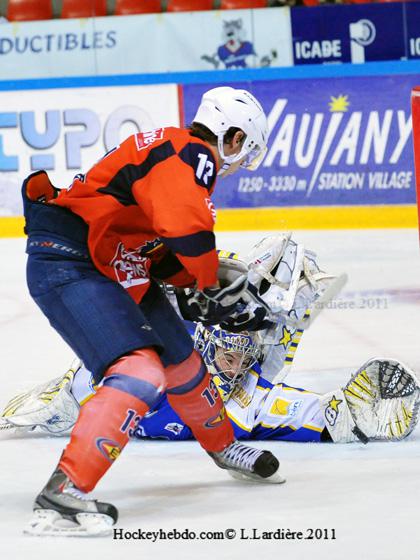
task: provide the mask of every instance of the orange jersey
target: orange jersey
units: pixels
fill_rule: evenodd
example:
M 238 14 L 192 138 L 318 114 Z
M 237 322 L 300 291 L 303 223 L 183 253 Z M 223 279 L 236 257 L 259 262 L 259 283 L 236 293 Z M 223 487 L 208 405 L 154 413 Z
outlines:
M 217 283 L 218 258 L 215 249 L 214 225 L 215 213 L 210 199 L 217 173 L 215 155 L 207 143 L 191 135 L 187 129 L 167 128 L 133 135 L 109 153 L 84 175 L 77 176 L 68 190 L 63 190 L 52 203 L 65 207 L 81 217 L 89 225 L 88 246 L 94 264 L 103 274 L 122 285 L 135 300 L 139 301 L 148 288 L 151 275 L 181 286 L 197 284 L 198 290 Z

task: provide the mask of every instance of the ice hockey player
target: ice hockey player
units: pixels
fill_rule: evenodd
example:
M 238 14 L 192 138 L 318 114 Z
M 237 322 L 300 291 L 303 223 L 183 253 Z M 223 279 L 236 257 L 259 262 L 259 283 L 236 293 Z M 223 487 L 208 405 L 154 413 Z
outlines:
M 242 167 L 255 170 L 263 157 L 268 135 L 267 120 L 259 102 L 247 91 L 222 86 L 205 93 L 190 129 L 167 128 L 133 135 L 109 153 L 84 175 L 77 176 L 69 188 L 57 194 L 45 172 L 34 173 L 22 184 L 28 253 L 27 278 L 30 293 L 53 327 L 72 348 L 92 373 L 96 383 L 102 382 L 96 394 L 82 407 L 69 442 L 52 476 L 34 502 L 34 517 L 27 530 L 29 534 L 96 535 L 110 532 L 110 525 L 117 521 L 117 509 L 112 505 L 92 500 L 87 496 L 123 450 L 134 424 L 166 393 L 170 403 L 217 465 L 238 477 L 245 477 L 262 482 L 284 482 L 278 473 L 279 462 L 270 452 L 250 448 L 236 441 L 221 398 L 184 325 L 154 279 L 193 289 L 187 305 L 196 319 L 212 322 L 222 320 L 237 309 L 247 284 L 246 275 L 240 276 L 232 283 L 219 284 L 214 232 L 214 209 L 210 198 L 217 175 L 224 176 Z M 62 527 L 62 519 L 73 521 L 72 527 Z
M 344 443 L 376 441 L 398 441 L 406 438 L 417 424 L 420 395 L 418 382 L 413 372 L 399 361 L 388 359 L 371 359 L 359 368 L 345 385 L 323 395 L 288 385 L 283 382 L 272 383 L 263 377 L 264 363 L 263 348 L 248 333 L 230 333 L 217 327 L 204 327 L 199 324 L 193 327 L 196 348 L 200 350 L 209 371 L 225 403 L 226 410 L 237 439 Z M 36 430 L 53 436 L 67 435 L 77 419 L 80 408 L 97 392 L 92 375 L 78 359 L 65 374 L 12 399 L 6 406 L 0 419 L 0 434 L 4 436 L 25 435 Z M 166 396 L 162 397 L 143 418 L 138 418 L 130 431 L 129 436 L 134 439 L 155 438 L 178 441 L 195 439 L 192 431 L 172 408 Z M 297 347 L 290 342 L 284 345 L 284 355 L 291 359 Z M 291 361 L 282 361 L 279 354 L 280 375 L 289 369 Z
M 298 277 L 292 307 L 287 313 L 277 313 L 275 322 L 270 323 L 265 319 L 257 326 L 266 328 L 253 333 L 234 333 L 215 327 L 192 323 L 188 325 L 196 348 L 201 354 L 223 399 L 237 439 L 267 439 L 293 441 L 322 441 L 345 442 L 378 440 L 393 441 L 406 438 L 417 423 L 420 394 L 417 380 L 411 370 L 396 360 L 372 359 L 360 367 L 345 386 L 323 395 L 287 385 L 283 382 L 290 370 L 296 350 L 302 338 L 303 328 L 296 328 L 296 320 L 314 313 L 314 304 L 337 292 L 342 284 L 342 277 L 335 277 L 320 270 L 314 253 L 303 249 L 287 235 L 279 234 L 262 240 L 245 259 L 253 269 L 253 280 L 263 303 L 271 302 L 272 308 L 276 303 L 276 281 L 285 294 L 291 295 L 293 274 Z M 12 399 L 5 408 L 0 425 L 1 434 L 24 434 L 37 428 L 54 436 L 64 433 L 73 426 L 80 408 L 96 391 L 92 374 L 76 360 L 75 365 L 64 375 Z M 146 437 L 178 440 L 193 439 L 193 433 L 171 407 L 165 395 L 155 406 L 130 432 L 130 437 Z M 219 258 L 223 266 L 238 267 L 238 256 L 233 253 L 219 251 Z M 243 310 L 224 321 L 234 329 L 238 327 L 238 317 L 243 321 L 246 314 Z M 300 253 L 304 256 L 300 262 L 293 257 Z M 260 263 L 258 270 L 251 266 L 254 261 Z M 275 315 L 270 308 L 270 318 L 274 321 Z M 290 279 L 282 276 L 286 270 Z M 271 286 L 264 286 L 263 279 Z

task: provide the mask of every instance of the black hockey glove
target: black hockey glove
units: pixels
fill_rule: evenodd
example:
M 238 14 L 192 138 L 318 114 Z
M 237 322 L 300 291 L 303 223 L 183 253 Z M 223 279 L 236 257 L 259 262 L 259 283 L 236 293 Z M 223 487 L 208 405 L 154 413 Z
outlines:
M 248 304 L 242 311 L 233 313 L 232 315 L 220 323 L 220 327 L 228 332 L 238 333 L 246 331 L 255 331 L 264 330 L 272 327 L 275 323 L 266 318 L 267 314 L 266 308 L 258 307 L 252 310 Z
M 240 313 L 247 305 L 240 300 L 247 287 L 247 277 L 244 275 L 237 278 L 231 285 L 221 288 L 206 288 L 202 291 L 185 290 L 181 292 L 177 290 L 177 300 L 180 311 L 184 319 L 197 322 L 198 321 L 202 322 L 205 326 L 217 324 L 236 313 Z
M 272 327 L 275 323 L 268 319 L 267 315 L 269 315 L 269 308 L 259 295 L 258 288 L 248 281 L 245 298 L 247 303 L 242 310 L 238 310 L 232 314 L 220 324 L 222 329 L 235 333 L 239 333 L 245 331 L 255 331 L 264 330 Z

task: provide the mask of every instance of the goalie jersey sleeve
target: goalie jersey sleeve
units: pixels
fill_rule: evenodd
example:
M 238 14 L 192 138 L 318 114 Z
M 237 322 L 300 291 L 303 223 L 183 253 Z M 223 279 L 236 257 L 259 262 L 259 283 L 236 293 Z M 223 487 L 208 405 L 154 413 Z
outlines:
M 218 261 L 215 249 L 214 223 L 215 215 L 210 196 L 214 187 L 217 171 L 215 156 L 208 144 L 190 135 L 189 131 L 176 128 L 166 128 L 131 136 L 92 167 L 86 175 L 77 176 L 69 189 L 60 193 L 53 203 L 71 210 L 82 218 L 89 225 L 88 240 L 89 251 L 95 265 L 103 274 L 122 285 L 136 301 L 140 301 L 149 286 L 151 275 L 181 286 L 197 284 L 200 290 L 217 282 Z
M 250 371 L 245 379 L 238 385 L 225 405 L 227 413 L 233 426 L 236 438 L 251 440 L 276 440 L 310 442 L 318 442 L 321 438 L 321 433 L 325 427 L 325 422 L 320 404 L 320 398 L 317 394 L 283 384 L 273 385 L 260 377 L 261 370 Z M 135 435 L 142 438 L 160 438 L 174 440 L 184 440 L 193 438 L 192 433 L 171 408 L 164 396 L 158 406 L 143 419 Z

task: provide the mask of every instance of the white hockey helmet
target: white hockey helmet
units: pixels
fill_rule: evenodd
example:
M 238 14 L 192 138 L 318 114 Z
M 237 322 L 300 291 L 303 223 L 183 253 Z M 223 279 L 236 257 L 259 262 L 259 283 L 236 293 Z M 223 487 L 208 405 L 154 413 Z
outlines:
M 246 90 L 229 87 L 218 87 L 205 92 L 193 121 L 204 125 L 217 136 L 219 153 L 224 163 L 229 165 L 246 157 L 241 166 L 251 170 L 257 169 L 261 162 L 267 150 L 268 130 L 267 118 L 258 100 Z M 225 133 L 232 127 L 240 128 L 246 135 L 240 153 L 230 156 L 225 155 L 223 142 Z

